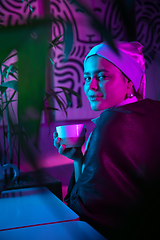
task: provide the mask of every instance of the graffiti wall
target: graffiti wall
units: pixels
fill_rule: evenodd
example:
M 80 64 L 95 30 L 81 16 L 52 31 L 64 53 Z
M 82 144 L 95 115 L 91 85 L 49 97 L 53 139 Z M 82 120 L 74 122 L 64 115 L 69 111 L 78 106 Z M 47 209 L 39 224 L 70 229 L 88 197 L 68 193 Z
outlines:
M 32 14 L 32 17 L 39 16 L 40 13 L 39 0 L 38 1 L 36 0 L 28 1 L 32 7 L 33 11 L 31 14 L 31 12 L 27 4 L 21 0 L 0 0 L 0 26 L 3 25 L 8 25 L 23 24 L 27 18 L 29 18 L 31 15 Z
M 73 24 L 74 36 L 74 45 L 67 62 L 64 62 L 63 46 L 60 46 L 54 53 L 55 68 L 54 73 L 54 82 L 55 86 L 66 86 L 74 90 L 79 93 L 82 99 L 82 108 L 75 109 L 78 103 L 76 98 L 72 97 L 72 106 L 68 109 L 69 115 L 68 119 L 81 119 L 94 117 L 98 114 L 92 111 L 83 92 L 83 86 L 84 82 L 83 77 L 83 61 L 88 51 L 95 45 L 104 40 L 100 35 L 91 25 L 91 19 L 86 15 L 82 9 L 70 1 L 62 0 L 57 1 L 51 0 L 51 14 L 58 19 L 70 20 Z M 160 2 L 158 1 L 137 0 L 135 3 L 136 20 L 137 36 L 137 40 L 144 45 L 144 51 L 146 62 L 146 66 L 147 70 L 151 66 L 156 54 L 160 49 L 160 13 L 159 15 L 160 7 Z M 100 20 L 104 27 L 110 30 L 114 39 L 125 40 L 124 27 L 122 21 L 122 17 L 118 11 L 117 6 L 113 0 L 106 0 L 97 1 L 95 0 L 89 1 L 80 1 L 85 4 L 87 2 L 87 6 L 98 20 Z M 63 33 L 63 27 L 61 23 L 52 26 L 53 38 Z M 64 117 L 63 113 L 59 112 L 56 115 L 56 119 L 63 119 Z
M 83 86 L 84 82 L 83 75 L 83 63 L 85 56 L 92 47 L 104 40 L 100 34 L 91 25 L 91 19 L 84 12 L 82 8 L 76 5 L 70 0 L 50 0 L 50 10 L 51 14 L 54 18 L 59 19 L 59 21 L 52 25 L 52 39 L 64 33 L 65 26 L 60 20 L 70 21 L 73 27 L 73 41 L 74 43 L 67 61 L 65 61 L 64 49 L 64 45 L 60 44 L 56 49 L 53 49 L 52 56 L 56 66 L 53 69 L 53 83 L 54 87 L 61 86 L 68 87 L 80 94 L 82 100 L 82 104 L 80 108 L 77 108 L 78 103 L 78 99 L 71 95 L 72 103 L 68 110 L 68 120 L 83 119 L 89 119 L 98 116 L 99 114 L 91 110 L 88 101 L 83 92 Z M 160 1 L 158 0 L 150 1 L 152 0 L 135 0 L 136 27 L 137 33 L 137 40 L 144 45 L 144 53 L 146 61 L 147 85 L 146 97 L 151 97 L 159 100 L 160 93 L 159 68 L 159 58 L 157 54 L 160 50 Z M 119 12 L 115 1 L 111 0 L 81 0 L 81 3 L 87 6 L 93 15 L 97 17 L 104 27 L 109 29 L 114 39 L 125 40 L 124 28 L 122 20 L 122 17 Z M 14 24 L 23 22 L 23 20 L 30 16 L 30 11 L 21 0 L 0 0 L 0 25 Z M 32 17 L 39 16 L 40 2 L 35 0 L 30 1 L 28 1 L 31 5 L 33 9 Z M 56 111 L 55 116 L 55 120 L 63 120 L 65 116 L 61 111 Z

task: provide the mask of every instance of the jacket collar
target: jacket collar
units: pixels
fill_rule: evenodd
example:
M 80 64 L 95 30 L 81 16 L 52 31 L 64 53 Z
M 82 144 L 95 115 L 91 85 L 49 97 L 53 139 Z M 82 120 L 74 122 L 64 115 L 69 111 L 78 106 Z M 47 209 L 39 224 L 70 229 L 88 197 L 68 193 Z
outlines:
M 122 101 L 122 102 L 115 106 L 104 110 L 103 112 L 106 111 L 110 111 L 117 108 L 118 107 L 133 103 L 138 101 L 135 95 L 134 97 L 130 98 L 128 98 Z M 100 117 L 96 117 L 98 118 L 91 119 L 92 123 L 93 122 L 96 126 L 98 122 Z

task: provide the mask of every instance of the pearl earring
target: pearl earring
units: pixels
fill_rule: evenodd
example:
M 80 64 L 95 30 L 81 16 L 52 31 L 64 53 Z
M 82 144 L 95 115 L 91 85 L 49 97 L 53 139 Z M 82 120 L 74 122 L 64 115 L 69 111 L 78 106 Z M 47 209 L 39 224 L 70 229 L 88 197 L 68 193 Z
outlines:
M 133 93 L 129 93 L 129 98 L 132 98 L 133 97 Z

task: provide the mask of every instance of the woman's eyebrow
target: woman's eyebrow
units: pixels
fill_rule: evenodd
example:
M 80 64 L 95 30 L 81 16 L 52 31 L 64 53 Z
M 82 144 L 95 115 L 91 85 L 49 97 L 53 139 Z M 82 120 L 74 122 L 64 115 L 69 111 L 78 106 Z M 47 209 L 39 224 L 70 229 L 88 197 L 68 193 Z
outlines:
M 93 71 L 93 74 L 103 72 L 110 72 L 108 70 L 104 69 L 101 69 Z M 82 74 L 87 75 L 91 74 L 89 73 L 91 72 L 85 72 Z

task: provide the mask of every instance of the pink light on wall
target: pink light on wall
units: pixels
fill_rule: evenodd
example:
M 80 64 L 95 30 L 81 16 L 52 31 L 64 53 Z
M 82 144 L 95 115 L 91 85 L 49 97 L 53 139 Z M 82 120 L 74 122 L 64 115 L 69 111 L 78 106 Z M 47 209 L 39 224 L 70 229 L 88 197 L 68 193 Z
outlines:
M 43 4 L 43 0 L 37 0 L 38 5 L 39 15 L 40 17 L 44 16 L 44 11 Z
M 50 13 L 50 0 L 37 0 L 38 12 L 39 17 L 44 17 L 49 15 Z

